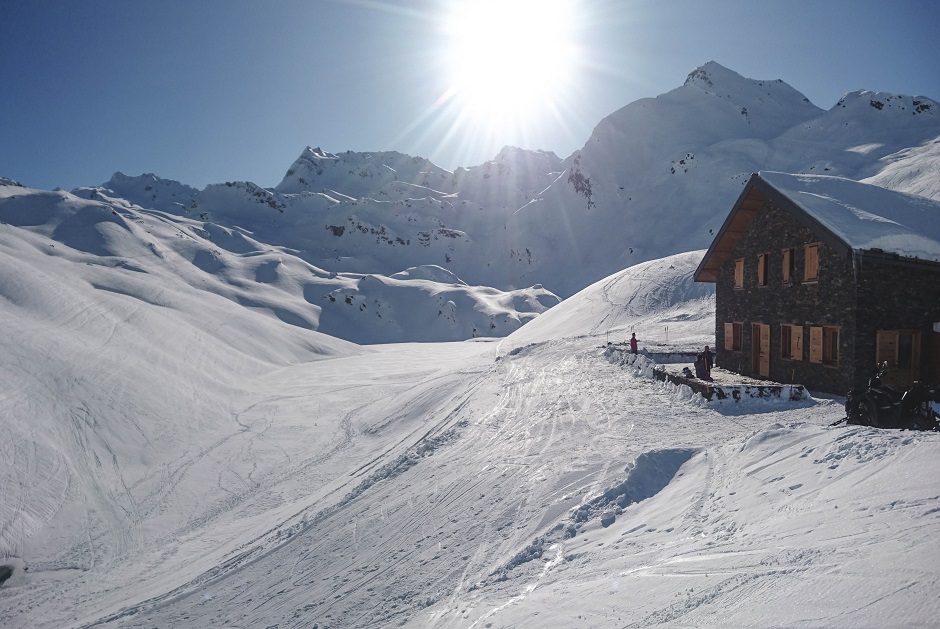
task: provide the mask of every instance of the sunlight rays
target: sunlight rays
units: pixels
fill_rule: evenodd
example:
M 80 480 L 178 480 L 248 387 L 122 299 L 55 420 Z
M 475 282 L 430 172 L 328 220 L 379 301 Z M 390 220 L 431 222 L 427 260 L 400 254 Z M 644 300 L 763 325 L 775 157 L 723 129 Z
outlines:
M 563 90 L 569 79 L 576 57 L 572 43 L 572 2 L 568 0 L 479 0 L 457 4 L 444 21 L 444 31 L 448 39 L 447 62 L 451 92 L 463 124 L 492 133 L 501 134 L 538 125 L 557 99 L 563 96 Z
M 449 3 L 446 10 L 434 18 L 437 29 L 442 36 L 438 68 L 443 88 L 438 97 L 403 130 L 399 137 L 419 135 L 421 143 L 430 143 L 469 166 L 482 153 L 496 153 L 503 145 L 511 144 L 532 148 L 553 131 L 570 129 L 566 120 L 575 107 L 572 87 L 580 57 L 579 48 L 575 45 L 577 21 L 574 8 L 576 0 L 460 0 Z
M 569 15 L 570 3 L 559 0 L 552 1 L 520 0 L 509 2 L 494 0 L 482 0 L 461 4 L 447 20 L 446 31 L 452 40 L 448 56 L 455 88 L 464 107 L 474 116 L 491 120 L 520 119 L 539 103 L 554 97 L 568 74 L 571 58 L 568 41 L 571 19 Z

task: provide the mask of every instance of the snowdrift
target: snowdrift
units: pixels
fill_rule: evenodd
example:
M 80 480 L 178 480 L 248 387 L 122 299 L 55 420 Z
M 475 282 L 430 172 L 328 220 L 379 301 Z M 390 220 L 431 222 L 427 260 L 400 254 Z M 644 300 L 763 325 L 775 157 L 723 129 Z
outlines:
M 148 277 L 212 293 L 252 310 L 307 331 L 317 331 L 358 343 L 454 341 L 477 337 L 505 336 L 561 300 L 540 285 L 507 291 L 468 285 L 448 270 L 434 265 L 411 267 L 390 276 L 329 272 L 305 262 L 295 251 L 259 240 L 259 233 L 244 226 L 257 227 L 257 204 L 229 206 L 228 226 L 202 219 L 195 220 L 156 210 L 148 210 L 97 190 L 83 190 L 88 199 L 67 193 L 32 190 L 16 185 L 0 186 L 0 220 L 29 234 L 48 238 L 47 250 L 61 252 L 62 259 L 99 266 L 101 274 L 94 287 L 121 294 L 146 295 L 162 291 L 137 287 L 137 280 Z M 262 202 L 262 213 L 274 210 Z M 275 225 L 264 228 L 274 231 L 285 228 Z

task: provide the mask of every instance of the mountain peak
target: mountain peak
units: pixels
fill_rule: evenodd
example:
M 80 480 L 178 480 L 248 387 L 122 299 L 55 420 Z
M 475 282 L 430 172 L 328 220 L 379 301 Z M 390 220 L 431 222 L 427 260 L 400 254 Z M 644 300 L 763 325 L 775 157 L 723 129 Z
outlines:
M 687 85 L 694 85 L 711 92 L 716 85 L 725 85 L 732 84 L 736 82 L 746 82 L 748 79 L 714 61 L 710 61 L 705 64 L 694 69 L 688 76 L 684 84 Z
M 902 113 L 906 116 L 920 116 L 924 118 L 932 119 L 940 113 L 940 107 L 936 101 L 922 96 L 913 96 L 884 92 L 877 92 L 866 90 L 856 90 L 845 94 L 832 109 L 842 109 L 857 110 L 870 114 L 874 112 L 886 113 L 891 112 Z
M 13 179 L 5 177 L 0 177 L 0 186 L 22 187 L 26 187 L 21 183 Z
M 171 179 L 163 179 L 152 173 L 146 173 L 136 176 L 129 176 L 117 170 L 108 181 L 96 187 L 72 190 L 75 195 L 85 197 L 92 194 L 95 190 L 104 191 L 107 196 L 121 198 L 146 208 L 177 213 L 190 205 L 198 192 L 196 188 Z
M 307 146 L 291 166 L 283 179 L 273 190 L 281 193 L 290 194 L 344 189 L 345 194 L 358 198 L 380 193 L 383 187 L 394 182 L 405 182 L 437 190 L 447 188 L 451 173 L 436 166 L 424 158 L 405 154 L 395 151 L 378 151 L 366 152 L 348 151 L 338 154 Z
M 308 158 L 323 159 L 337 159 L 338 156 L 327 151 L 322 150 L 319 146 L 314 148 L 307 146 L 299 159 L 306 157 Z
M 802 104 L 810 104 L 806 97 L 781 79 L 766 80 L 746 78 L 714 61 L 710 61 L 690 72 L 683 86 L 693 86 L 707 93 L 729 98 L 744 105 L 748 101 L 757 101 L 751 103 L 774 101 L 785 103 L 789 106 Z

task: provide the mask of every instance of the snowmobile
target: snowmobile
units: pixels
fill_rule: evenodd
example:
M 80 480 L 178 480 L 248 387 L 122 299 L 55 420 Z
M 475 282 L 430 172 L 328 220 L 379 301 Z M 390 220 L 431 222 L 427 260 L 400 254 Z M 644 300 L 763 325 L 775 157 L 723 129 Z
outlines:
M 875 375 L 870 379 L 866 388 L 849 391 L 846 397 L 845 407 L 847 423 L 877 427 L 919 430 L 940 430 L 940 417 L 930 403 L 940 403 L 940 386 L 931 386 L 915 381 L 909 390 L 899 391 L 882 382 L 888 365 L 885 361 L 879 366 Z

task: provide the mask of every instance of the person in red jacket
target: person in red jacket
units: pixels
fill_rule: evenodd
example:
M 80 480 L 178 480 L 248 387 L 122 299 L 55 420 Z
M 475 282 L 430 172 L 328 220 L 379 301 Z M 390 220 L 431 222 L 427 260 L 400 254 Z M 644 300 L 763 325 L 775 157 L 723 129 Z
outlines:
M 631 337 L 630 342 L 631 353 L 637 354 L 638 350 L 638 342 L 635 333 L 632 333 Z

